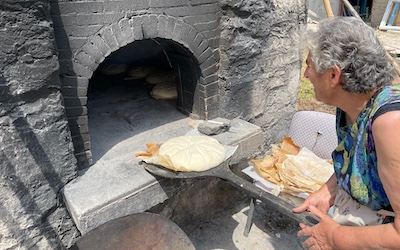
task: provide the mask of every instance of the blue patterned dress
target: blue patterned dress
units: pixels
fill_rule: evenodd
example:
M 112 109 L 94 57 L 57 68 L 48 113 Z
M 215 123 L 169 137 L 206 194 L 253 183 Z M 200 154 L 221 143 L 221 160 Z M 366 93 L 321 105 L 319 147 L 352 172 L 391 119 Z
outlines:
M 345 113 L 341 110 L 337 108 L 336 119 L 336 125 L 338 140 L 338 147 L 333 151 L 332 156 L 334 164 L 335 173 L 337 178 L 339 187 L 346 191 L 351 197 L 359 203 L 367 206 L 375 211 L 382 209 L 391 210 L 390 202 L 383 188 L 378 172 L 377 158 L 374 141 L 372 133 L 372 127 L 373 117 L 379 108 L 387 104 L 392 104 L 400 101 L 400 85 L 385 85 L 373 95 L 365 107 L 360 113 L 356 121 L 352 124 L 347 126 L 343 126 L 345 119 Z

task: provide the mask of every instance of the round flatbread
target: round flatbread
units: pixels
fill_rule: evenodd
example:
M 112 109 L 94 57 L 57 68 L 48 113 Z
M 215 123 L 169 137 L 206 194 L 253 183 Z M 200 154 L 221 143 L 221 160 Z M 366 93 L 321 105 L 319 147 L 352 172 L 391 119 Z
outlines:
M 162 144 L 159 150 L 159 156 L 168 157 L 174 169 L 180 171 L 205 171 L 217 166 L 225 160 L 226 155 L 226 151 L 225 147 L 212 137 L 206 136 L 181 136 L 170 139 Z
M 131 68 L 127 70 L 127 75 L 130 76 L 131 79 L 141 79 L 146 77 L 150 72 L 154 70 L 152 67 L 140 66 L 134 66 L 136 67 L 131 67 Z
M 150 92 L 150 94 L 154 99 L 159 100 L 172 100 L 177 99 L 178 94 L 175 82 L 164 82 L 166 83 L 161 83 L 154 86 Z

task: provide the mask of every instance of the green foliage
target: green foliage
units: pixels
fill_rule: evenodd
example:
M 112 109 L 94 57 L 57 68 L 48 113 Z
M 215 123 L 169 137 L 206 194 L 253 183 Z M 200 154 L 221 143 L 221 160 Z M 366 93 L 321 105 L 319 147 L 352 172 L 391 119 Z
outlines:
M 314 99 L 314 91 L 313 86 L 310 80 L 304 77 L 304 70 L 305 70 L 307 66 L 305 62 L 305 57 L 302 64 L 301 76 L 300 83 L 300 87 L 298 95 L 298 99 L 300 100 L 307 101 Z

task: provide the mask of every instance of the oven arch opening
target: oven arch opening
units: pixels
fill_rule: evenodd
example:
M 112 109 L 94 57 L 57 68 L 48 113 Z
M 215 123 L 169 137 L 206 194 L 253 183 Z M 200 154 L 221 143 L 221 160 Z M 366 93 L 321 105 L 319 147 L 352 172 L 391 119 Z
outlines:
M 73 142 L 75 153 L 78 163 L 78 170 L 86 169 L 93 164 L 92 160 L 91 143 L 88 124 L 88 115 L 87 104 L 89 85 L 89 81 L 96 77 L 95 71 L 114 53 L 119 54 L 126 47 L 136 46 L 141 41 L 151 41 L 161 47 L 168 56 L 169 62 L 174 71 L 179 89 L 176 109 L 182 113 L 196 119 L 212 119 L 219 116 L 219 81 L 218 74 L 219 52 L 215 45 L 214 39 L 207 38 L 193 26 L 181 20 L 174 17 L 162 15 L 145 14 L 129 18 L 125 18 L 104 27 L 95 34 L 89 36 L 85 43 L 75 52 L 70 60 L 62 60 L 65 65 L 61 78 L 66 111 Z
M 88 119 L 92 160 L 93 164 L 100 160 L 112 147 L 125 147 L 120 143 L 131 137 L 165 124 L 178 121 L 192 115 L 196 89 L 201 75 L 199 64 L 193 54 L 180 44 L 171 40 L 158 38 L 135 41 L 113 52 L 101 62 L 89 80 L 87 97 Z M 156 92 L 163 89 L 162 86 L 169 85 L 168 92 Z

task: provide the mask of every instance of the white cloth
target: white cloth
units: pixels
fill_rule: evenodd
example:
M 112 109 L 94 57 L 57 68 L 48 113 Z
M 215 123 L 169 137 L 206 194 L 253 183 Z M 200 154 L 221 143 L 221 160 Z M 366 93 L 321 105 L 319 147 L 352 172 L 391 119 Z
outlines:
M 349 196 L 347 192 L 340 188 L 334 202 L 332 218 L 337 222 L 342 225 L 357 226 L 378 225 L 383 223 L 384 218 L 387 216 L 395 216 L 394 212 L 389 211 L 385 210 L 373 211 L 369 207 L 360 204 Z

